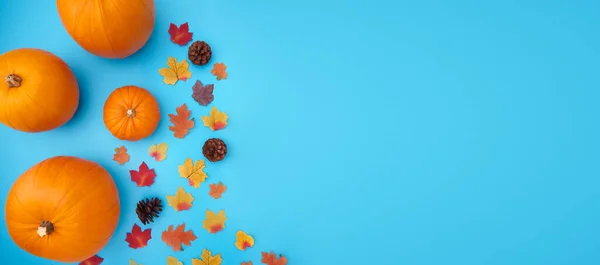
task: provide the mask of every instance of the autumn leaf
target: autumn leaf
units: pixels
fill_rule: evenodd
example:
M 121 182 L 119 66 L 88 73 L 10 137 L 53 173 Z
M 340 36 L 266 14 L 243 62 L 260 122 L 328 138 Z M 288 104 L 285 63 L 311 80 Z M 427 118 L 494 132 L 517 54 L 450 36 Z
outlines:
M 128 153 L 127 154 L 127 149 L 123 146 L 119 146 L 121 147 L 115 148 L 115 153 L 113 157 L 113 160 L 117 162 L 120 165 L 122 165 L 129 161 L 130 157 Z
M 200 80 L 197 80 L 195 84 L 191 87 L 193 91 L 192 98 L 196 101 L 201 105 L 206 106 L 211 103 L 214 99 L 213 90 L 214 90 L 214 86 L 213 84 L 203 85 Z
M 79 263 L 79 265 L 98 265 L 102 263 L 104 259 L 96 255 L 93 256 Z
M 220 130 L 226 127 L 227 125 L 228 115 L 224 112 L 220 112 L 214 105 L 212 108 L 209 116 L 202 116 L 202 120 L 204 124 L 204 126 L 208 127 L 213 131 Z
M 179 187 L 175 195 L 168 195 L 166 196 L 169 204 L 169 206 L 173 207 L 176 211 L 181 211 L 188 210 L 192 207 L 192 203 L 194 199 L 191 193 L 187 193 L 182 187 Z
M 139 171 L 131 170 L 130 171 L 131 180 L 135 182 L 139 187 L 150 186 L 154 183 L 154 180 L 156 176 L 154 169 L 149 169 L 146 163 L 142 161 L 142 163 L 139 167 Z
M 191 158 L 187 158 L 184 162 L 184 164 L 178 166 L 178 170 L 181 178 L 187 178 L 189 185 L 195 187 L 193 188 L 198 188 L 202 182 L 204 182 L 207 177 L 206 173 L 202 172 L 205 167 L 205 163 L 204 160 L 198 160 L 193 163 Z
M 178 27 L 175 24 L 171 23 L 168 32 L 170 36 L 171 41 L 182 46 L 183 46 L 189 43 L 192 39 L 192 37 L 193 33 L 189 32 L 189 26 L 187 22 L 182 24 Z
M 178 260 L 174 257 L 172 256 L 168 256 L 167 259 L 167 265 L 183 265 L 183 263 Z
M 147 242 L 151 239 L 151 229 L 145 229 L 143 232 L 141 229 L 137 224 L 134 224 L 133 228 L 132 226 L 132 231 L 127 233 L 126 236 L 126 242 L 128 242 L 130 247 L 134 249 L 141 248 L 147 246 Z
M 192 265 L 220 265 L 222 262 L 221 254 L 216 254 L 214 257 L 211 252 L 205 248 L 201 256 L 201 260 L 196 258 L 192 258 Z
M 217 77 L 217 81 L 218 80 L 226 79 L 228 74 L 227 75 L 226 68 L 227 68 L 225 64 L 223 63 L 215 63 L 212 70 L 211 71 L 212 74 Z
M 253 265 L 252 262 L 253 261 L 249 261 L 247 262 L 243 262 L 239 265 Z
M 225 226 L 226 216 L 224 210 L 219 211 L 217 215 L 213 212 L 207 209 L 206 212 L 206 218 L 203 222 L 203 228 L 207 230 L 210 233 L 216 233 L 222 230 Z
M 165 143 L 161 143 L 157 145 L 156 144 L 152 144 L 148 150 L 149 155 L 155 159 L 155 161 L 160 162 L 166 159 L 166 154 L 168 147 L 169 146 Z
M 163 68 L 159 69 L 159 73 L 164 77 L 163 82 L 169 85 L 175 85 L 178 80 L 186 81 L 187 79 L 191 78 L 191 72 L 187 69 L 189 69 L 189 64 L 185 59 L 178 63 L 174 57 L 168 57 L 167 64 L 168 68 Z
M 243 251 L 247 249 L 247 248 L 251 248 L 254 244 L 254 238 L 246 233 L 246 232 L 239 230 L 236 234 L 236 240 L 235 245 L 239 250 Z
M 129 264 L 130 265 L 144 265 L 140 263 L 141 264 L 139 264 L 135 261 L 132 259 L 130 259 Z
M 209 195 L 216 199 L 217 199 L 221 198 L 222 194 L 223 193 L 225 192 L 227 187 L 221 182 L 217 183 L 219 184 L 210 184 L 210 186 Z
M 170 120 L 173 124 L 173 126 L 169 126 L 169 129 L 174 132 L 174 136 L 177 138 L 184 138 L 194 126 L 195 125 L 194 118 L 189 119 L 191 112 L 187 107 L 186 103 L 176 108 L 176 114 L 169 114 Z
M 175 252 L 182 251 L 182 245 L 191 246 L 191 242 L 197 239 L 192 230 L 185 231 L 185 223 L 180 225 L 173 229 L 173 225 L 169 225 L 168 230 L 163 231 L 162 236 L 162 240 L 167 246 L 171 246 Z
M 286 265 L 287 263 L 287 258 L 281 255 L 280 254 L 278 258 L 275 253 L 271 252 L 271 253 L 262 252 L 262 258 L 261 262 L 264 264 L 271 265 Z

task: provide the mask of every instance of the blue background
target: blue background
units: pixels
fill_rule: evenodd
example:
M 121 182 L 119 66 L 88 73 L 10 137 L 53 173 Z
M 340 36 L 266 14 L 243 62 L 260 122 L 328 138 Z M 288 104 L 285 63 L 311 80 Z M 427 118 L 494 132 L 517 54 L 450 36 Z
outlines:
M 113 174 L 122 198 L 122 218 L 111 242 L 98 254 L 105 258 L 103 265 L 127 264 L 129 257 L 145 265 L 165 264 L 167 255 L 174 255 L 188 265 L 191 257 L 198 257 L 204 247 L 223 255 L 225 265 L 251 260 L 260 265 L 260 251 L 274 251 L 288 256 L 290 265 L 311 264 L 509 265 L 600 264 L 600 66 L 600 1 L 519 1 L 431 0 L 415 1 L 367 0 L 243 1 L 238 0 L 158 1 L 155 31 L 145 48 L 125 60 L 100 59 L 79 48 L 62 27 L 53 1 L 25 0 L 0 0 L 0 52 L 22 47 L 38 47 L 56 53 L 71 66 L 81 86 L 81 105 L 74 119 L 60 129 L 40 134 L 25 134 L 0 126 L 0 198 L 3 206 L 11 183 L 25 170 L 41 160 L 56 155 L 75 155 L 99 162 Z M 128 143 L 114 139 L 102 124 L 102 104 L 114 88 L 131 84 L 147 88 L 158 98 L 163 116 L 156 133 L 143 141 Z M 230 78 L 218 82 L 210 73 L 211 66 L 191 67 L 192 79 L 173 86 L 164 85 L 157 69 L 165 67 L 168 56 L 185 59 L 188 49 L 171 43 L 167 32 L 170 23 L 188 22 L 196 40 L 206 40 L 214 50 L 213 62 L 226 62 Z M 181 184 L 196 197 L 191 211 L 177 213 L 169 206 L 152 226 L 153 238 L 145 249 L 129 249 L 124 237 L 136 220 L 134 205 L 141 197 L 173 194 Z M 207 165 L 208 180 L 198 189 L 190 189 L 178 175 L 177 166 L 187 158 L 202 159 L 201 146 L 208 137 L 220 137 L 228 143 L 230 152 L 223 162 Z M 228 128 L 214 133 L 201 125 L 200 116 L 208 114 L 210 108 L 195 104 L 190 95 L 195 79 L 216 84 L 214 105 L 230 115 Z M 58 264 L 27 255 L 10 241 L 4 222 L 0 222 L 0 264 Z M 174 253 L 160 239 L 160 231 L 185 221 L 198 237 L 186 251 Z M 196 119 L 196 126 L 184 140 L 173 138 L 167 114 L 186 102 Z M 137 188 L 127 174 L 143 160 L 157 171 L 156 183 L 150 188 Z M 206 209 L 227 211 L 226 230 L 211 236 L 201 227 Z M 255 236 L 256 247 L 242 253 L 234 247 L 235 233 L 240 228 Z M 168 159 L 160 163 L 151 161 L 146 152 L 151 143 L 169 143 Z M 112 161 L 114 148 L 123 144 L 130 150 L 131 161 L 122 167 Z M 223 181 L 229 188 L 220 201 L 208 197 L 208 183 Z

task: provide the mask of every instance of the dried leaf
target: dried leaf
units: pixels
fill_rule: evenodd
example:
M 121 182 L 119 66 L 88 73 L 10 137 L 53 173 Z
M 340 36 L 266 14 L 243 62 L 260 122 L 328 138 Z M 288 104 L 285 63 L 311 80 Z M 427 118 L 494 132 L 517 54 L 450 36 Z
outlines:
M 213 212 L 207 209 L 206 212 L 206 218 L 203 222 L 203 228 L 207 230 L 210 233 L 216 233 L 222 230 L 225 226 L 226 216 L 224 210 L 219 211 L 217 215 Z
M 79 265 L 98 265 L 102 263 L 104 259 L 96 255 L 93 256 L 79 263 Z
M 243 251 L 254 246 L 254 238 L 243 231 L 238 231 L 236 234 L 236 240 L 235 245 L 239 250 Z
M 193 91 L 192 98 L 196 101 L 201 105 L 206 106 L 211 103 L 214 99 L 213 90 L 214 90 L 214 86 L 213 84 L 203 85 L 200 80 L 197 80 L 195 84 L 192 87 Z
M 253 265 L 252 262 L 253 261 L 249 261 L 247 262 L 243 262 L 239 265 Z
M 223 193 L 225 192 L 227 187 L 221 182 L 217 183 L 219 184 L 210 184 L 210 186 L 209 195 L 216 199 L 217 199 L 221 198 L 222 194 Z
M 192 265 L 221 265 L 222 261 L 221 254 L 216 254 L 214 257 L 211 252 L 205 248 L 201 256 L 202 259 L 193 258 L 192 261 Z
M 174 85 L 176 84 L 178 80 L 186 81 L 187 79 L 191 78 L 191 73 L 189 70 L 189 64 L 185 59 L 178 63 L 174 57 L 168 57 L 167 64 L 168 68 L 163 68 L 159 69 L 159 73 L 164 77 L 163 81 L 165 84 Z
M 271 252 L 271 253 L 262 252 L 262 258 L 261 262 L 268 265 L 286 265 L 287 263 L 287 258 L 281 255 L 280 254 L 278 258 L 275 253 Z
M 162 240 L 167 246 L 171 246 L 175 252 L 182 251 L 182 244 L 186 246 L 191 246 L 191 242 L 197 239 L 192 230 L 185 231 L 185 223 L 180 225 L 173 229 L 173 225 L 169 225 L 168 230 L 163 231 L 162 236 Z
M 141 229 L 137 224 L 134 224 L 133 228 L 132 226 L 132 231 L 127 233 L 126 235 L 126 239 L 125 241 L 129 243 L 129 247 L 134 248 L 132 249 L 142 248 L 146 246 L 147 246 L 147 242 L 151 239 L 151 229 L 145 229 L 143 232 Z
M 119 165 L 123 165 L 124 164 L 130 160 L 130 157 L 128 153 L 127 154 L 127 149 L 123 146 L 119 146 L 121 147 L 115 148 L 115 153 L 113 157 L 113 160 L 117 162 Z
M 205 167 L 205 163 L 204 160 L 198 160 L 193 163 L 191 158 L 187 158 L 184 162 L 184 164 L 178 166 L 178 170 L 181 178 L 187 178 L 189 185 L 195 187 L 193 188 L 198 188 L 202 182 L 204 182 L 207 177 L 206 173 L 202 172 Z
M 168 149 L 168 145 L 165 143 L 161 143 L 157 145 L 156 144 L 152 144 L 148 150 L 149 155 L 155 159 L 155 161 L 160 162 L 167 158 L 166 153 Z
M 154 180 L 156 176 L 154 169 L 149 169 L 149 168 L 145 162 L 141 162 L 143 163 L 139 166 L 139 171 L 131 170 L 130 171 L 131 180 L 135 182 L 139 187 L 150 186 L 154 183 Z
M 220 130 L 226 127 L 227 125 L 228 115 L 224 112 L 220 112 L 214 105 L 212 108 L 209 116 L 202 116 L 202 120 L 204 124 L 204 126 L 208 127 L 213 131 Z
M 211 71 L 212 74 L 217 77 L 217 80 L 222 80 L 227 78 L 226 65 L 223 63 L 215 63 L 212 70 Z
M 132 259 L 130 259 L 129 264 L 130 265 L 144 265 L 140 263 L 139 264 L 135 261 Z
M 183 263 L 178 260 L 174 257 L 172 256 L 168 256 L 167 259 L 167 265 L 183 265 Z
M 175 195 L 168 195 L 166 196 L 169 204 L 169 206 L 173 207 L 176 211 L 181 211 L 188 210 L 192 207 L 192 203 L 194 199 L 191 193 L 187 193 L 182 187 L 179 187 Z
M 194 126 L 195 125 L 194 118 L 189 118 L 191 114 L 191 110 L 188 110 L 187 106 L 184 102 L 184 104 L 176 108 L 176 114 L 169 114 L 170 120 L 174 126 L 169 126 L 169 129 L 174 132 L 174 136 L 181 139 L 185 137 Z
M 187 22 L 182 24 L 178 27 L 175 24 L 171 23 L 168 32 L 170 34 L 170 38 L 173 43 L 183 46 L 189 43 L 192 39 L 192 37 L 193 33 L 189 32 L 189 26 Z

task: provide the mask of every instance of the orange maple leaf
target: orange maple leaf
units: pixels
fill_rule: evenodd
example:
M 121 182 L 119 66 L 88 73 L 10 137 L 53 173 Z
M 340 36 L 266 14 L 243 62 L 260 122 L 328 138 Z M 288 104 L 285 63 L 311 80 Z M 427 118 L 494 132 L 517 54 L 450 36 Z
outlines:
M 280 254 L 278 258 L 275 253 L 271 252 L 271 253 L 262 252 L 262 258 L 261 262 L 264 264 L 271 265 L 286 265 L 287 263 L 287 258 L 281 255 Z
M 217 199 L 221 198 L 222 194 L 223 193 L 225 192 L 227 187 L 221 182 L 217 183 L 219 184 L 210 184 L 210 186 L 209 195 L 216 199 Z
M 113 157 L 113 160 L 117 162 L 119 165 L 123 165 L 125 163 L 129 161 L 130 157 L 128 153 L 127 154 L 127 149 L 123 146 L 119 146 L 121 147 L 115 148 L 115 153 Z
M 189 119 L 191 112 L 187 107 L 185 103 L 176 109 L 177 114 L 169 114 L 170 120 L 174 126 L 169 126 L 169 129 L 174 132 L 174 136 L 177 138 L 182 138 L 189 133 L 189 129 L 192 129 L 194 126 L 194 118 Z
M 173 225 L 170 225 L 166 231 L 163 231 L 161 239 L 167 246 L 171 246 L 175 252 L 182 250 L 182 244 L 186 246 L 191 246 L 191 242 L 197 239 L 192 230 L 185 231 L 185 222 L 184 224 L 177 226 L 173 231 Z
M 212 70 L 211 71 L 212 74 L 217 77 L 217 81 L 218 80 L 226 79 L 228 74 L 227 74 L 226 70 L 227 66 L 223 63 L 215 63 Z
M 250 262 L 243 262 L 239 265 L 253 265 L 252 262 L 253 261 L 248 261 Z

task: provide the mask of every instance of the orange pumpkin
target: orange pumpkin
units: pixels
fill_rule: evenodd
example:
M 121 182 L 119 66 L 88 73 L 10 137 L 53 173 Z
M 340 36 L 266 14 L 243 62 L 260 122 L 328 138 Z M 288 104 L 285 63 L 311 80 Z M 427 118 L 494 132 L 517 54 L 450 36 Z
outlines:
M 110 1 L 98 0 L 57 0 L 58 13 L 64 27 L 70 36 L 85 50 L 97 56 L 108 58 L 124 58 L 133 54 L 142 48 L 150 38 L 155 24 L 155 6 L 153 0 L 114 0 Z
M 76 78 L 67 64 L 54 54 L 40 49 L 23 48 L 13 50 L 0 55 L 0 76 L 4 80 L 0 80 L 0 122 L 16 130 L 27 132 L 39 132 L 51 130 L 61 126 L 70 120 L 78 108 L 79 100 L 79 88 Z
M 158 103 L 155 97 L 145 89 L 135 86 L 125 86 L 116 89 L 110 94 L 105 103 L 104 108 L 104 123 L 107 129 L 117 138 L 122 140 L 135 141 L 145 138 L 153 134 L 157 127 L 160 120 L 160 111 Z
M 118 223 L 120 211 L 120 204 L 118 190 L 110 174 L 101 166 L 94 162 L 76 157 L 60 156 L 47 159 L 31 167 L 18 178 L 9 191 L 5 208 L 6 223 L 10 237 L 21 248 L 34 255 L 59 262 L 77 262 L 93 256 L 105 246 L 113 234 Z

